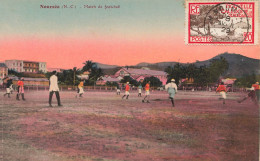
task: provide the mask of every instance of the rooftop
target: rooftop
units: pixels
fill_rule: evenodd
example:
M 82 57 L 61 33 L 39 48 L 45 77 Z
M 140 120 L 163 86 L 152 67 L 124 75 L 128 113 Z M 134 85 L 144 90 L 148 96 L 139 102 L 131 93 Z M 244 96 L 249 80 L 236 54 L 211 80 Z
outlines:
M 108 82 L 118 82 L 121 81 L 117 78 L 111 78 L 103 77 L 102 80 Z
M 4 63 L 0 63 L 0 67 L 6 67 L 7 68 L 6 64 Z
M 149 75 L 153 76 L 160 75 L 166 76 L 167 74 L 163 71 L 152 70 L 146 69 L 138 69 L 130 68 L 126 69 L 128 68 L 124 68 L 122 69 L 131 74 L 140 75 Z
M 4 60 L 7 61 L 20 61 L 27 62 L 40 63 L 47 63 L 45 62 L 36 61 L 24 60 L 19 60 L 15 59 L 12 59 L 8 60 Z

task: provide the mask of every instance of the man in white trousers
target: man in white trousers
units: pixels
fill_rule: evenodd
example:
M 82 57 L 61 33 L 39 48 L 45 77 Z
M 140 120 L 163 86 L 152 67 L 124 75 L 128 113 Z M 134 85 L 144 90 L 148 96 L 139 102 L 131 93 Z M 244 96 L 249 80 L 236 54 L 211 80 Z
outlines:
M 52 98 L 54 91 L 57 99 L 58 105 L 58 106 L 62 106 L 60 100 L 59 89 L 58 84 L 58 80 L 57 73 L 58 72 L 54 71 L 53 70 L 52 75 L 50 78 L 50 82 L 49 80 L 50 85 L 49 90 L 50 94 L 49 92 L 49 106 L 52 107 Z
M 169 97 L 172 103 L 172 106 L 175 107 L 174 98 L 174 97 L 177 92 L 177 85 L 175 83 L 175 79 L 171 79 L 171 82 L 167 84 L 166 84 L 165 88 L 168 93 L 169 93 Z

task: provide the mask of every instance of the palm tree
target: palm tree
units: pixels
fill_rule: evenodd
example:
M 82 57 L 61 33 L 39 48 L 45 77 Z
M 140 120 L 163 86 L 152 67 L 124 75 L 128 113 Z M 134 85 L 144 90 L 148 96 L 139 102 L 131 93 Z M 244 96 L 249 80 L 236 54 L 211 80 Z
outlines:
M 103 70 L 102 69 L 97 67 L 97 64 L 92 62 L 93 61 L 89 60 L 87 61 L 84 63 L 83 63 L 84 65 L 82 69 L 83 73 L 85 71 L 89 71 L 90 73 L 88 83 L 92 84 L 96 84 L 95 83 L 99 77 L 100 78 L 103 74 Z
M 87 71 L 92 70 L 92 69 L 95 65 L 95 63 L 94 63 L 90 60 L 86 61 L 84 64 L 83 62 L 84 65 L 82 69 L 83 71 Z

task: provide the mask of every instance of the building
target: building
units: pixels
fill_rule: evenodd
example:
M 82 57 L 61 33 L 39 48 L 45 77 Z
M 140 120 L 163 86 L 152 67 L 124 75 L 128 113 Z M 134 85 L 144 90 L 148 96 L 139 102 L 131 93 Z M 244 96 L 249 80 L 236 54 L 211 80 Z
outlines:
M 47 69 L 46 62 L 39 62 L 39 71 L 45 73 L 47 73 Z
M 232 86 L 236 80 L 236 78 L 224 78 L 226 79 L 221 79 L 221 83 L 222 81 L 225 85 Z
M 147 77 L 152 77 L 152 76 L 157 78 L 161 81 L 163 85 L 165 85 L 167 81 L 167 73 L 163 71 L 152 70 L 145 68 L 141 69 L 129 68 L 121 68 L 121 69 L 117 71 L 114 75 L 114 76 L 123 78 L 125 76 L 129 76 L 138 81 Z
M 23 65 L 23 60 L 5 60 L 5 63 L 9 70 L 12 70 L 18 72 L 24 72 Z
M 5 78 L 8 74 L 8 69 L 5 63 L 0 63 L 0 77 L 1 79 Z
M 80 75 L 77 75 L 78 78 L 82 80 L 88 80 L 89 78 L 89 76 L 90 72 L 88 71 L 84 71 L 86 72 L 82 72 L 84 73 Z
M 24 61 L 23 64 L 24 73 L 25 72 L 38 73 L 39 71 L 39 62 L 28 61 Z
M 55 71 L 60 73 L 64 71 L 65 70 L 67 69 L 55 68 L 48 68 L 48 72 L 52 72 Z
M 113 83 L 118 83 L 121 81 L 117 78 L 105 77 L 101 77 L 100 79 L 96 81 L 96 85 L 104 85 L 108 82 Z
M 6 60 L 5 63 L 7 65 L 8 69 L 13 70 L 17 72 L 22 72 L 35 73 L 42 72 L 46 73 L 47 72 L 46 63 L 46 62 L 27 61 L 25 60 Z
M 118 80 L 122 80 L 124 78 L 120 76 L 110 75 L 106 75 L 102 77 L 107 78 L 117 78 Z

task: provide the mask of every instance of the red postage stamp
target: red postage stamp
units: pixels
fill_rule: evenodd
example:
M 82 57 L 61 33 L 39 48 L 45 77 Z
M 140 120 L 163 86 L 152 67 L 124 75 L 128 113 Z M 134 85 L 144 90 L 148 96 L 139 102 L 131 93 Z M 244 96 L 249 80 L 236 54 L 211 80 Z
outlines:
M 222 44 L 229 45 L 242 44 L 244 45 L 249 44 L 253 45 L 258 44 L 258 8 L 258 2 L 253 0 L 254 1 L 215 1 L 207 0 L 209 1 L 202 0 L 204 1 L 186 0 L 186 31 L 185 40 L 186 44 Z

